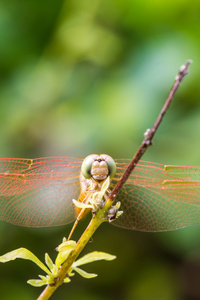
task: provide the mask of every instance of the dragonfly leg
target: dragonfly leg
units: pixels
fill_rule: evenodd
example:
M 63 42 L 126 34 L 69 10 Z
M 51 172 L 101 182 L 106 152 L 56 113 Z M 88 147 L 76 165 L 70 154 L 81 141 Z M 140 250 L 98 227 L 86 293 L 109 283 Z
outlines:
M 75 221 L 68 237 L 67 241 L 69 241 L 70 240 L 73 233 L 78 223 L 82 218 L 84 214 L 85 210 L 85 208 L 82 208 L 76 219 L 76 221 Z
M 87 204 L 88 202 L 95 190 L 94 188 L 95 186 L 93 185 L 86 189 L 85 193 L 80 194 L 78 201 L 83 203 Z M 84 216 L 85 212 L 87 212 L 87 209 L 83 208 L 82 207 L 81 212 L 79 208 L 78 207 L 77 214 L 78 214 L 75 222 L 74 223 L 74 224 L 68 237 L 68 241 L 69 241 L 78 223 Z M 96 186 L 96 183 L 95 184 Z

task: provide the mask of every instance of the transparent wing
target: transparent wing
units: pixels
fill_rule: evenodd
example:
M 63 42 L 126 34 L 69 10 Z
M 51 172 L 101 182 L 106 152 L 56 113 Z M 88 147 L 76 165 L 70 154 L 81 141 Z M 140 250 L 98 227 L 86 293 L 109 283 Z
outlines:
M 72 204 L 72 199 L 78 199 L 80 191 L 79 175 L 82 161 L 82 159 L 70 157 L 48 157 L 50 158 L 28 159 L 16 159 L 0 158 L 0 219 L 13 224 L 31 227 L 44 227 L 67 224 L 73 221 L 76 217 L 74 206 Z
M 166 166 L 159 164 L 142 161 L 140 161 L 123 187 L 116 200 L 121 201 L 121 208 L 124 212 L 122 216 L 112 223 L 121 227 L 144 231 L 164 231 L 173 230 L 188 226 L 200 224 L 200 167 L 172 166 Z M 112 183 L 111 189 L 116 184 L 126 168 L 130 160 L 116 160 L 117 166 L 117 173 Z
M 72 203 L 73 198 L 78 199 L 80 192 L 79 174 L 81 166 L 82 159 L 69 157 L 52 157 L 54 158 L 28 159 L 0 159 L 0 219 L 18 225 L 34 227 L 42 227 L 60 225 L 66 224 L 72 222 L 76 217 L 76 212 Z M 122 204 L 123 215 L 114 222 L 115 225 L 126 228 L 147 231 L 159 231 L 172 230 L 200 223 L 200 167 L 166 166 L 154 163 L 140 161 L 121 191 L 118 197 Z M 117 173 L 112 182 L 111 188 L 116 184 L 126 168 L 130 160 L 116 160 L 117 166 Z

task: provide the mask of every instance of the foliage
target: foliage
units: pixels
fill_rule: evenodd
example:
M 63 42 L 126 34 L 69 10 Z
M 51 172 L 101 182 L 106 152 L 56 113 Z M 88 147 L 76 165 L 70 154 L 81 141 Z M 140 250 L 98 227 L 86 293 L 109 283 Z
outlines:
M 39 287 L 44 285 L 53 284 L 56 278 L 58 270 L 62 263 L 66 260 L 68 255 L 76 244 L 74 241 L 67 241 L 66 238 L 63 238 L 63 242 L 58 247 L 58 255 L 56 259 L 55 265 L 47 253 L 45 255 L 45 262 L 47 267 L 31 252 L 25 248 L 20 248 L 10 252 L 0 257 L 0 262 L 4 263 L 19 258 L 30 260 L 41 268 L 48 275 L 44 276 L 39 274 L 40 279 L 34 279 L 28 280 L 28 283 L 34 286 Z M 70 277 L 74 275 L 73 271 L 75 271 L 85 278 L 89 279 L 97 276 L 98 274 L 88 273 L 78 267 L 81 265 L 100 260 L 112 260 L 116 258 L 115 256 L 102 252 L 94 251 L 86 255 L 74 262 L 68 274 L 68 275 L 64 281 L 66 283 L 70 282 Z

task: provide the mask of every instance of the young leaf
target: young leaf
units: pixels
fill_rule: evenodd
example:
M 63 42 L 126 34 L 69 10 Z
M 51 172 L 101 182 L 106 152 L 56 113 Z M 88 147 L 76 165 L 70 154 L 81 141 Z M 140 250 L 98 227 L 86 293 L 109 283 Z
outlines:
M 59 252 L 56 258 L 55 263 L 55 264 L 57 268 L 58 269 L 61 265 L 67 258 L 69 254 L 75 246 L 76 244 L 76 242 L 72 240 L 68 241 L 65 240 L 67 239 L 63 239 L 63 242 L 55 249 Z
M 62 264 L 67 258 L 69 254 L 71 251 L 72 250 L 65 250 L 67 251 L 62 251 L 58 253 L 57 258 L 56 256 L 55 264 L 57 268 L 58 270 L 59 268 Z
M 49 253 L 45 253 L 45 262 L 46 264 L 49 268 L 52 274 L 54 267 L 54 265 L 49 255 L 47 254 Z
M 82 209 L 91 208 L 92 210 L 93 206 L 92 205 L 80 202 L 74 199 L 72 201 L 75 206 L 79 208 L 84 208 Z
M 81 265 L 89 263 L 100 260 L 108 260 L 108 261 L 112 260 L 116 258 L 116 256 L 112 255 L 111 255 L 107 253 L 95 251 L 93 252 L 92 252 L 88 254 L 87 254 L 73 263 L 73 268 Z
M 76 242 L 72 240 L 66 241 L 66 238 L 63 238 L 63 242 L 55 249 L 59 252 L 64 250 L 73 249 L 75 247 L 76 243 Z
M 36 287 L 40 287 L 47 284 L 47 283 L 42 280 L 38 279 L 31 279 L 26 282 L 31 285 Z
M 75 271 L 81 275 L 83 277 L 88 279 L 93 278 L 97 276 L 97 274 L 91 273 L 89 273 L 79 268 L 75 267 L 74 270 Z
M 13 260 L 17 259 L 15 258 L 20 258 L 33 261 L 36 264 L 49 275 L 51 275 L 51 273 L 45 265 L 35 256 L 32 252 L 25 248 L 19 248 L 15 250 L 7 253 L 4 255 L 0 256 L 0 262 L 4 263 Z

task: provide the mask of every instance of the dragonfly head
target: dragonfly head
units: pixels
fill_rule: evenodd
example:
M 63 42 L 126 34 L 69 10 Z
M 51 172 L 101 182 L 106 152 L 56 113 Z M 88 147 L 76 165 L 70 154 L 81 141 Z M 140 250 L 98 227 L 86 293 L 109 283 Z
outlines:
M 85 158 L 82 164 L 81 171 L 82 175 L 87 179 L 93 178 L 95 180 L 100 181 L 105 180 L 109 175 L 111 179 L 115 175 L 116 171 L 116 165 L 114 160 L 109 155 L 103 154 L 99 155 L 95 154 L 91 155 L 90 155 Z

